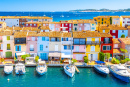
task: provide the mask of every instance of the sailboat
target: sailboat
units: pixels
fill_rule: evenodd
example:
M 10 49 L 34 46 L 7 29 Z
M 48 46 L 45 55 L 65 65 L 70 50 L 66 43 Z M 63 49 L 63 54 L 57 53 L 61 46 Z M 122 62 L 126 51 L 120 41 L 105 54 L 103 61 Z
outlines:
M 47 66 L 45 62 L 46 61 L 39 61 L 38 66 L 37 64 L 36 70 L 39 75 L 42 75 L 46 73 L 47 71 Z
M 64 71 L 68 76 L 73 77 L 75 73 L 75 66 L 74 63 L 73 65 L 71 61 L 70 64 L 64 66 Z M 71 34 L 71 56 L 72 56 L 72 32 Z M 72 57 L 71 57 L 71 58 L 72 58 Z

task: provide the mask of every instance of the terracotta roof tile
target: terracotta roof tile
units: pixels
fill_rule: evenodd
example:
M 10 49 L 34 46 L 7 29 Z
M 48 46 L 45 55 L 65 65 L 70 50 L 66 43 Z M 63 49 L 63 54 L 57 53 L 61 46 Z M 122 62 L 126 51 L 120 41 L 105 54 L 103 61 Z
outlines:
M 61 37 L 61 33 L 59 32 L 53 31 L 49 33 L 49 37 Z
M 122 53 L 117 49 L 113 49 L 113 53 Z
M 49 26 L 43 26 L 39 28 L 42 30 L 50 30 Z
M 113 41 L 114 44 L 116 44 L 120 43 L 118 39 L 119 38 L 114 38 Z
M 111 34 L 105 33 L 100 33 L 101 37 L 113 37 Z
M 28 35 L 26 36 L 38 36 L 37 32 L 28 32 Z
M 41 32 L 36 35 L 38 36 L 44 36 L 49 37 L 49 32 Z
M 20 31 L 22 32 L 16 32 L 14 33 L 14 37 L 17 38 L 26 37 L 27 36 L 27 32 Z
M 125 43 L 125 44 L 130 45 L 130 38 L 119 38 L 119 40 L 120 40 Z
M 71 33 L 65 32 L 63 32 L 61 36 L 62 37 L 71 37 Z

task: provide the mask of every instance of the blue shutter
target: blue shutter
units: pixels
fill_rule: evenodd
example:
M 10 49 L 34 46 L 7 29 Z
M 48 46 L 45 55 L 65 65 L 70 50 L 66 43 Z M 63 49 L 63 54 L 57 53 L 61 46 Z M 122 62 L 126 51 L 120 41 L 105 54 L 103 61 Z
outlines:
M 65 39 L 68 41 L 68 38 Z
M 74 48 L 74 46 L 72 46 L 72 51 Z
M 21 51 L 21 45 L 19 45 L 19 51 Z
M 63 37 L 62 40 L 63 42 Z
M 66 47 L 68 46 L 64 45 L 64 50 L 68 48 Z
M 15 51 L 17 51 L 17 47 L 16 45 Z

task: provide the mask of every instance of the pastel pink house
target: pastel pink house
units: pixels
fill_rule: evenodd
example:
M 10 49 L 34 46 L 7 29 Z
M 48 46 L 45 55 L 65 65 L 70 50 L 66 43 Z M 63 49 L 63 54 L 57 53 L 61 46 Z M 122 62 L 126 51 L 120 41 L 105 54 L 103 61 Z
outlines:
M 37 55 L 37 36 L 36 32 L 29 32 L 27 38 L 26 51 L 27 54 L 33 55 Z

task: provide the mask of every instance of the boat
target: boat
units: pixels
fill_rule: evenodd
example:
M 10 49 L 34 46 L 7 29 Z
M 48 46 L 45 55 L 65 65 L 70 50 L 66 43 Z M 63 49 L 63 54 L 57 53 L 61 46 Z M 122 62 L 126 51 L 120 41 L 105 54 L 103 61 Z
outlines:
M 47 71 L 47 66 L 45 62 L 46 61 L 39 61 L 38 66 L 37 64 L 36 70 L 39 75 L 42 75 L 46 73 Z
M 109 74 L 109 70 L 106 65 L 94 65 L 94 67 L 95 71 L 103 75 L 105 75 Z M 105 64 L 105 62 L 101 61 L 94 61 L 98 64 Z
M 64 66 L 64 71 L 68 76 L 73 77 L 75 73 L 75 66 L 71 64 L 67 65 Z
M 25 72 L 25 65 L 21 63 L 19 63 L 15 65 L 15 73 L 18 74 L 25 74 L 26 70 Z
M 13 66 L 12 63 L 7 63 L 6 65 L 5 63 L 4 69 L 4 73 L 7 74 L 11 74 L 13 70 Z
M 112 75 L 121 80 L 128 83 L 130 79 L 130 74 L 127 69 L 127 68 L 122 65 L 112 65 L 114 66 L 110 66 L 109 68 Z

